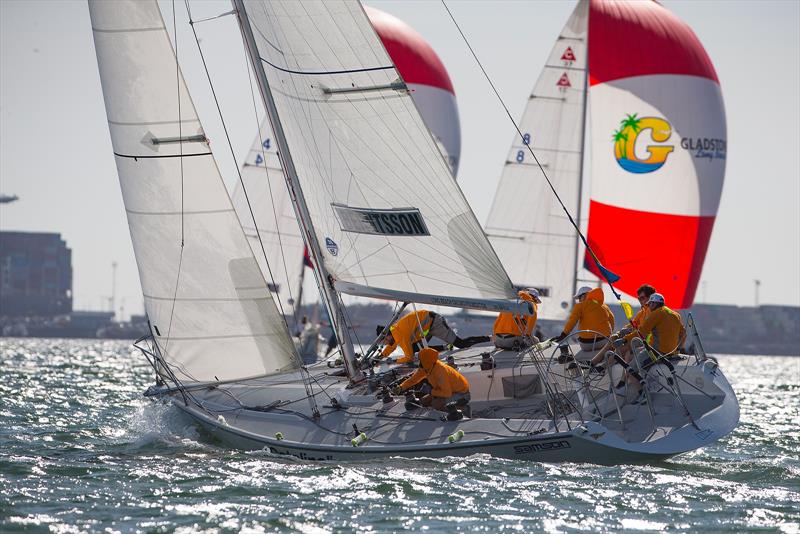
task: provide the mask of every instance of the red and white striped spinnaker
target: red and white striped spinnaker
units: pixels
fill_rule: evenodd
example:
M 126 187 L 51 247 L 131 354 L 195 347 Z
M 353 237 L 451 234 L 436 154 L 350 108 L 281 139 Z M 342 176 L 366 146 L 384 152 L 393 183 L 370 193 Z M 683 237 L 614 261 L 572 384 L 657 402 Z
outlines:
M 587 183 L 591 183 L 587 240 L 602 265 L 622 277 L 614 286 L 631 295 L 643 283 L 653 284 L 673 308 L 688 308 L 693 302 L 722 189 L 726 152 L 725 114 L 718 78 L 709 57 L 690 27 L 658 3 L 603 0 L 581 0 L 565 26 L 532 93 L 519 127 L 529 142 L 515 138 L 486 228 L 514 283 L 543 288 L 553 306 L 543 305 L 543 316 L 562 316 L 577 280 L 577 236 L 523 144 L 532 147 L 568 209 L 576 216 L 581 212 L 580 199 Z M 587 146 L 591 157 L 590 172 L 582 179 L 581 166 Z M 586 253 L 585 267 L 603 279 L 596 262 Z M 588 98 L 591 131 L 586 131 Z
M 715 68 L 695 33 L 675 15 L 656 2 L 623 2 L 591 1 L 589 21 L 589 69 L 592 157 L 588 242 L 604 266 L 622 276 L 616 287 L 631 295 L 642 282 L 654 285 L 672 307 L 686 308 L 692 305 L 719 203 L 724 177 L 726 157 L 726 126 L 723 100 Z M 597 275 L 595 263 L 587 258 L 586 266 Z

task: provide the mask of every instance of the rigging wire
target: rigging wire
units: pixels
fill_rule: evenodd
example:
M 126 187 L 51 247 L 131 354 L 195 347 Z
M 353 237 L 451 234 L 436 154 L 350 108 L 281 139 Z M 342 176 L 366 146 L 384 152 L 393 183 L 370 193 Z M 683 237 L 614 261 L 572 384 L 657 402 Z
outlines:
M 621 296 L 616 290 L 612 284 L 620 278 L 604 267 L 600 262 L 588 243 L 580 228 L 561 199 L 541 163 L 529 143 L 525 143 L 523 133 L 505 103 L 500 94 L 455 18 L 447 5 L 445 0 L 441 0 L 441 2 L 490 86 L 524 144 L 536 163 L 559 204 L 589 253 L 617 299 L 621 301 Z
M 236 157 L 235 153 L 221 109 L 202 48 L 192 18 L 189 1 L 185 0 L 189 22 L 212 94 L 215 104 L 231 155 L 243 190 L 250 214 L 255 224 L 255 217 L 254 212 L 245 188 L 243 178 Z M 313 392 L 313 386 L 308 378 L 309 373 L 296 350 L 292 350 L 291 354 L 296 357 L 305 390 L 310 396 L 311 407 L 313 413 L 318 414 L 319 412 Z M 264 255 L 268 271 L 271 279 L 275 284 L 275 279 L 268 261 L 263 241 L 256 225 L 256 233 L 262 252 Z M 289 328 L 280 299 L 277 299 L 284 325 L 288 333 Z
M 182 124 L 182 119 L 180 81 L 181 81 L 178 51 L 179 50 L 178 43 L 175 0 L 172 0 L 172 8 L 173 30 L 175 46 L 174 51 L 175 55 L 176 75 L 176 87 L 177 99 L 179 152 L 181 193 L 180 196 L 181 218 L 181 232 L 180 247 L 175 286 L 171 306 L 166 339 L 164 346 L 164 353 L 168 353 L 168 348 L 171 338 L 171 331 L 173 324 L 177 295 L 180 285 L 183 255 L 185 246 L 184 207 L 184 176 L 183 153 Z M 179 381 L 175 384 L 182 387 Z M 177 379 L 173 373 L 173 378 Z

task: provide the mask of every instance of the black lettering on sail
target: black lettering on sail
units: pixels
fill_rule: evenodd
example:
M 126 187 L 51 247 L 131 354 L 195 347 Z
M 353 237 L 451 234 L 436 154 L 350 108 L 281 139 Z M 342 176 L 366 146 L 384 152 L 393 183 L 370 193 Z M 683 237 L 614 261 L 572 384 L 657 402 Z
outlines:
M 339 204 L 332 204 L 341 226 L 342 231 L 365 234 L 395 236 L 426 236 L 430 234 L 421 212 L 415 208 L 376 209 L 351 207 Z

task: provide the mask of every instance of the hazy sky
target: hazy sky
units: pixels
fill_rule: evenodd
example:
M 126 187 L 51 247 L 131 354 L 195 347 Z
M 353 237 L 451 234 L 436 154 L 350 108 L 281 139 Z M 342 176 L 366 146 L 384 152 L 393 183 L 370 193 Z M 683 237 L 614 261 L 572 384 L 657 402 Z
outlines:
M 86 2 L 0 0 L 0 193 L 20 195 L 20 202 L 0 205 L 0 229 L 60 232 L 72 249 L 74 302 L 77 309 L 106 308 L 111 289 L 111 263 L 117 261 L 117 306 L 124 302 L 125 314 L 142 311 L 141 294 L 109 138 Z M 793 0 L 771 2 L 661 1 L 694 29 L 714 62 L 722 87 L 728 120 L 728 154 L 725 186 L 696 301 L 750 305 L 754 303 L 754 279 L 761 279 L 760 303 L 800 305 L 800 2 Z M 439 2 L 367 2 L 404 20 L 422 34 L 439 54 L 454 81 L 463 132 L 459 182 L 479 219 L 485 221 L 513 131 Z M 515 117 L 519 116 L 547 55 L 572 9 L 574 2 L 448 2 Z M 238 158 L 242 159 L 256 132 L 242 48 L 231 16 L 198 25 Z M 227 150 L 205 77 L 200 71 L 195 45 L 185 24 L 178 29 L 182 66 L 227 183 L 234 183 L 234 162 Z M 195 19 L 230 10 L 230 3 L 192 2 Z M 171 21 L 171 3 L 163 2 L 164 17 Z M 182 1 L 178 1 L 178 18 L 186 20 Z

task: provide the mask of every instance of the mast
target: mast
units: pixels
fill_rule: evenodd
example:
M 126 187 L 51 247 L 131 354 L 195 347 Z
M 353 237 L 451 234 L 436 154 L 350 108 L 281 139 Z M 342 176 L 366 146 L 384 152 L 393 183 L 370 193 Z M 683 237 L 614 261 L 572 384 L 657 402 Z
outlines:
M 304 279 L 304 275 L 306 266 L 305 253 L 304 249 L 303 258 L 301 261 L 301 266 L 299 276 L 298 285 L 297 296 L 295 300 L 294 307 L 295 323 L 297 324 L 300 318 L 302 302 Z
M 586 129 L 589 65 L 589 41 L 588 18 L 587 21 L 587 27 L 585 52 L 584 77 L 583 84 L 581 129 L 580 146 L 580 156 L 578 182 L 577 205 L 577 223 L 580 229 L 582 212 L 582 201 L 584 178 L 585 135 Z M 579 257 L 580 237 L 576 229 L 575 240 L 575 257 L 572 296 L 577 292 L 578 275 L 583 260 Z
M 346 323 L 338 295 L 333 287 L 333 280 L 324 264 L 322 252 L 316 239 L 311 218 L 302 191 L 296 170 L 266 76 L 259 58 L 259 54 L 245 8 L 243 0 L 232 0 L 237 14 L 242 35 L 245 42 L 261 94 L 278 146 L 278 153 L 298 220 L 304 235 L 304 240 L 312 256 L 315 266 L 314 273 L 324 301 L 328 309 L 332 324 L 342 349 L 345 368 L 352 382 L 363 378 L 363 374 L 356 365 L 354 348 L 346 330 Z

